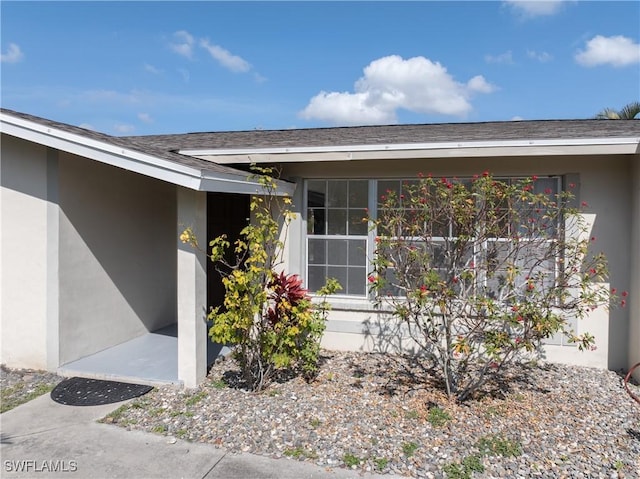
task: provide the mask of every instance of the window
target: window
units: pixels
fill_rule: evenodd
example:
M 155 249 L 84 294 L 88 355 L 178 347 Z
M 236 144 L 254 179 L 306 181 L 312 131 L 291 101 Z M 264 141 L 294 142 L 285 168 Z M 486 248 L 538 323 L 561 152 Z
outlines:
M 367 221 L 363 221 L 369 210 L 375 218 L 382 197 L 392 191 L 400 197 L 408 186 L 415 184 L 417 180 L 386 179 L 368 180 L 308 180 L 306 184 L 307 211 L 306 215 L 307 225 L 306 245 L 307 257 L 307 285 L 311 291 L 318 291 L 328 277 L 336 278 L 343 287 L 342 295 L 367 297 L 367 276 L 372 268 L 367 259 L 373 250 L 372 240 L 375 235 L 393 235 L 399 232 L 383 231 L 369 233 Z M 446 243 L 456 239 L 456 227 L 446 221 L 435 218 L 430 226 L 431 241 L 427 244 L 419 238 L 408 239 L 415 248 L 431 248 L 430 255 L 435 262 L 431 267 L 444 272 L 447 260 L 443 253 Z M 499 259 L 510 253 L 508 238 L 491 237 L 474 245 L 472 251 L 467 251 L 458 260 L 464 263 L 489 264 L 492 257 Z M 544 212 L 529 210 L 527 205 L 522 205 L 518 219 L 499 214 L 507 209 L 498 206 L 493 209 L 510 232 L 517 227 L 524 239 L 527 235 L 526 224 L 522 219 L 543 215 Z M 547 260 L 517 265 L 521 275 L 544 274 L 551 283 L 556 279 L 555 260 Z M 478 272 L 477 287 L 486 288 L 498 297 L 507 272 L 498 270 Z M 536 193 L 542 192 L 553 195 L 560 191 L 560 177 L 546 177 L 535 180 L 534 187 Z M 495 178 L 508 184 L 522 180 L 521 178 Z M 559 228 L 555 225 L 551 230 L 553 235 L 557 234 Z M 540 245 L 540 241 L 531 242 L 531 248 Z M 394 294 L 402 294 L 398 290 L 390 291 Z M 411 215 L 411 210 L 407 207 L 406 214 Z M 464 183 L 472 180 L 459 179 Z M 397 272 L 387 271 L 392 275 Z
M 360 296 L 366 295 L 368 231 L 368 223 L 363 220 L 367 215 L 369 188 L 369 180 L 312 180 L 307 182 L 307 283 L 310 291 L 316 291 L 323 286 L 327 278 L 336 278 L 342 286 L 341 294 Z

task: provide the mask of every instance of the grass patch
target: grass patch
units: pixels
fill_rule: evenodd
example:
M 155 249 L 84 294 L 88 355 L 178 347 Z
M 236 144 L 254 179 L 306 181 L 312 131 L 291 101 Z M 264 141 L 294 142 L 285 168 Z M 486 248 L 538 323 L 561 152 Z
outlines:
M 470 479 L 475 471 L 479 473 L 484 472 L 484 466 L 481 461 L 482 460 L 482 456 L 478 454 L 467 456 L 459 463 L 450 463 L 444 466 L 444 471 L 448 479 Z
M 357 456 L 354 455 L 350 453 L 345 453 L 342 458 L 344 463 L 349 468 L 358 466 L 361 462 L 361 459 Z
M 211 384 L 214 389 L 224 389 L 228 387 L 228 384 L 222 379 L 218 379 L 211 382 Z
M 376 469 L 380 471 L 384 470 L 387 466 L 389 462 L 390 461 L 386 458 L 377 458 L 372 462 L 374 462 Z
M 471 479 L 474 472 L 484 472 L 485 468 L 482 462 L 483 457 L 490 456 L 516 457 L 522 455 L 522 448 L 519 442 L 515 441 L 496 435 L 484 436 L 476 443 L 479 453 L 467 456 L 459 463 L 456 462 L 445 465 L 443 469 L 448 479 Z
M 151 431 L 155 433 L 165 433 L 167 430 L 167 426 L 165 425 L 157 425 L 152 428 Z
M 522 448 L 519 442 L 515 441 L 496 435 L 486 436 L 482 438 L 477 442 L 476 446 L 479 450 L 481 455 L 486 456 L 492 456 L 515 457 L 522 455 Z
M 614 469 L 619 472 L 623 470 L 624 468 L 624 463 L 620 460 L 616 460 L 613 466 Z
M 429 409 L 427 420 L 433 427 L 440 427 L 446 424 L 451 418 L 450 414 L 449 414 L 438 406 L 434 406 Z
M 28 390 L 29 386 L 28 383 L 20 382 L 9 388 L 3 388 L 0 392 L 0 413 L 3 413 L 32 400 L 44 394 L 51 392 L 55 386 L 55 384 L 46 384 L 44 383 L 38 384 L 30 391 Z
M 196 404 L 201 401 L 208 396 L 207 392 L 205 391 L 201 391 L 189 397 L 184 403 L 188 406 L 192 406 Z
M 417 410 L 410 410 L 405 412 L 405 418 L 410 420 L 417 419 L 419 418 L 419 414 Z
M 414 454 L 418 447 L 417 443 L 411 442 L 407 442 L 409 443 L 403 443 L 402 446 L 402 450 L 405 455 L 405 456 L 410 457 Z
M 127 411 L 128 407 L 125 403 L 125 405 L 122 405 L 115 410 L 106 415 L 101 421 L 102 422 L 113 422 L 111 423 L 119 422 L 121 421 L 124 414 Z
M 301 446 L 298 446 L 294 448 L 290 448 L 286 449 L 283 453 L 285 456 L 293 458 L 298 459 L 304 458 L 313 459 L 317 458 L 317 454 L 311 450 L 309 450 Z
M 156 408 L 151 408 L 147 411 L 149 415 L 154 417 L 159 416 L 164 413 L 165 409 L 161 407 L 154 407 Z

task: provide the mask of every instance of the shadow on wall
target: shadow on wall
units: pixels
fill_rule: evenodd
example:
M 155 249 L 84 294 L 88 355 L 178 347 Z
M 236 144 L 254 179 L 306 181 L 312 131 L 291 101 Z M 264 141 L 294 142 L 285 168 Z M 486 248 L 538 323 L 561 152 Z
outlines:
M 425 352 L 410 335 L 407 327 L 400 322 L 388 315 L 376 314 L 363 322 L 363 328 L 362 333 L 365 337 L 365 343 L 371 352 L 389 354 L 394 354 L 423 355 Z
M 153 331 L 175 322 L 176 261 L 176 220 L 175 187 L 162 182 L 93 162 L 73 157 L 65 157 L 60 159 L 61 257 L 61 287 L 66 287 L 65 291 L 85 291 L 86 295 L 68 294 L 70 303 L 62 304 L 71 308 L 78 314 L 99 310 L 101 304 L 115 303 L 124 309 L 122 302 L 126 302 L 147 331 Z

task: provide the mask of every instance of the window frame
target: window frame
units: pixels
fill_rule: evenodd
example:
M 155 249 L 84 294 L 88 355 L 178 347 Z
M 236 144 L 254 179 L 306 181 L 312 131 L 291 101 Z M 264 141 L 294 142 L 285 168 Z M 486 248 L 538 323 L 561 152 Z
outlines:
M 302 244 L 302 256 L 304 276 L 305 284 L 309 284 L 309 239 L 338 240 L 365 240 L 365 256 L 364 267 L 365 273 L 363 278 L 364 284 L 364 294 L 348 294 L 340 292 L 335 293 L 331 303 L 343 301 L 353 305 L 362 304 L 369 305 L 371 297 L 367 285 L 367 278 L 370 272 L 371 258 L 373 257 L 375 233 L 371 227 L 371 222 L 367 223 L 366 228 L 366 234 L 359 235 L 343 234 L 329 234 L 326 231 L 323 235 L 309 234 L 308 229 L 308 215 L 311 208 L 309 205 L 309 182 L 322 181 L 326 182 L 333 181 L 367 181 L 367 200 L 369 215 L 373 214 L 370 206 L 375 199 L 375 191 L 371 191 L 375 186 L 376 180 L 368 178 L 330 178 L 324 177 L 322 178 L 305 178 L 303 182 L 304 187 L 303 192 L 303 216 L 302 233 L 303 237 Z M 316 291 L 308 291 L 312 298 L 317 296 Z M 327 267 L 329 266 L 326 262 L 323 266 Z M 349 210 L 348 204 L 345 209 Z M 330 208 L 325 206 L 326 210 Z
M 373 299 L 372 294 L 368 291 L 367 278 L 371 271 L 371 264 L 375 248 L 375 239 L 378 234 L 369 221 L 366 235 L 333 235 L 326 233 L 322 235 L 308 234 L 308 213 L 311 208 L 308 203 L 309 182 L 318 181 L 368 181 L 368 210 L 370 217 L 377 218 L 379 198 L 379 193 L 378 189 L 381 182 L 397 182 L 401 190 L 404 181 L 416 181 L 415 178 L 398 177 L 356 178 L 343 178 L 319 177 L 317 178 L 306 178 L 303 182 L 303 223 L 302 227 L 303 237 L 302 258 L 305 283 L 309 281 L 309 238 L 320 239 L 366 240 L 366 250 L 365 267 L 367 272 L 364 277 L 365 285 L 365 293 L 361 295 L 355 294 L 344 294 L 338 293 L 332 302 L 340 302 L 341 300 L 354 301 L 371 304 Z M 556 183 L 555 188 L 558 194 L 566 189 L 567 182 L 566 175 L 554 174 L 540 175 L 538 179 L 554 179 Z M 501 175 L 494 178 L 498 180 L 519 181 L 530 177 L 525 175 Z M 455 236 L 443 237 L 435 236 L 431 239 L 438 241 L 455 240 Z M 554 278 L 558 278 L 558 264 L 556 259 L 554 271 Z M 458 181 L 467 181 L 473 179 L 470 177 L 458 177 Z M 494 238 L 492 241 L 501 242 L 507 241 L 507 238 Z M 472 255 L 473 261 L 482 252 L 474 251 Z M 558 227 L 557 234 L 563 234 L 563 229 L 561 223 Z M 311 296 L 315 296 L 315 291 L 310 291 Z M 482 281 L 486 284 L 486 273 Z M 451 235 L 451 224 L 448 228 Z

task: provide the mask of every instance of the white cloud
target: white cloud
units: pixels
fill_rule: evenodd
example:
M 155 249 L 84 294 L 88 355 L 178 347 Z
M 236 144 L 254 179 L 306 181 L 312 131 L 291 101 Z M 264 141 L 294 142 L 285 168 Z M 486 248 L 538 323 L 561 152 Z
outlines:
M 492 56 L 494 55 L 485 55 L 485 61 L 488 63 L 498 63 L 513 64 L 512 51 L 508 51 L 498 55 Z
M 519 116 L 515 116 L 511 118 L 510 121 L 523 121 L 524 119 L 524 118 Z
M 553 59 L 553 56 L 546 52 L 537 52 L 532 50 L 528 50 L 526 55 L 530 58 L 534 59 L 542 63 L 545 63 Z
M 173 34 L 174 43 L 170 43 L 170 48 L 175 52 L 189 59 L 193 59 L 195 46 L 198 45 L 208 52 L 211 57 L 223 67 L 233 72 L 240 73 L 245 73 L 252 70 L 252 65 L 247 61 L 241 57 L 233 54 L 229 51 L 221 46 L 216 44 L 212 44 L 208 38 L 203 38 L 197 39 L 187 31 L 181 30 Z M 254 80 L 258 83 L 266 82 L 266 78 L 254 72 Z M 151 65 L 146 64 L 145 69 L 152 73 L 158 73 L 161 72 Z M 179 70 L 185 82 L 189 82 L 189 73 L 185 70 Z
M 162 73 L 162 70 L 161 70 L 150 64 L 146 63 L 144 65 L 144 70 L 152 74 L 156 74 L 157 75 Z
M 368 93 L 328 92 L 323 91 L 312 98 L 307 106 L 301 113 L 302 118 L 309 119 L 317 119 L 337 124 L 377 124 L 392 123 L 396 122 L 395 110 L 387 108 L 381 105 L 370 104 Z
M 186 31 L 182 30 L 174 33 L 173 35 L 175 42 L 170 44 L 170 47 L 172 50 L 180 55 L 190 59 L 193 58 L 193 48 L 195 41 L 193 36 Z
M 152 117 L 147 113 L 142 112 L 137 114 L 138 119 L 145 123 L 151 123 L 154 121 Z
M 504 0 L 503 4 L 511 7 L 514 12 L 522 17 L 528 18 L 553 15 L 559 12 L 566 1 L 564 0 Z
M 132 133 L 135 129 L 136 128 L 132 125 L 119 123 L 113 126 L 114 131 L 118 133 L 123 134 Z
M 417 113 L 464 116 L 472 110 L 469 98 L 474 93 L 488 93 L 496 89 L 481 76 L 475 76 L 465 84 L 456 81 L 440 63 L 432 61 L 424 57 L 414 57 L 406 60 L 399 56 L 393 55 L 374 60 L 364 70 L 364 76 L 355 82 L 354 92 L 330 92 L 322 91 L 311 99 L 308 104 L 300 113 L 301 117 L 307 119 L 317 119 L 337 124 L 378 124 L 393 123 L 397 122 L 396 111 L 400 108 Z
M 227 50 L 218 45 L 211 44 L 208 39 L 202 39 L 199 44 L 208 51 L 212 57 L 216 60 L 225 68 L 233 72 L 246 72 L 250 70 L 251 66 L 247 61 L 240 57 L 232 54 Z
M 16 63 L 22 60 L 24 56 L 19 46 L 14 43 L 10 43 L 6 53 L 0 53 L 0 61 L 3 63 Z
M 485 80 L 483 76 L 477 75 L 471 79 L 467 82 L 467 86 L 468 90 L 472 92 L 485 93 L 490 93 L 495 90 L 495 86 L 491 85 Z
M 80 123 L 82 124 L 78 125 L 81 129 L 82 128 L 89 130 L 96 131 L 96 129 L 91 124 L 87 123 Z
M 605 37 L 600 35 L 597 35 L 586 43 L 586 49 L 575 54 L 575 59 L 580 65 L 588 67 L 609 64 L 615 67 L 620 67 L 629 65 L 640 62 L 640 44 L 634 43 L 632 39 L 622 36 Z

